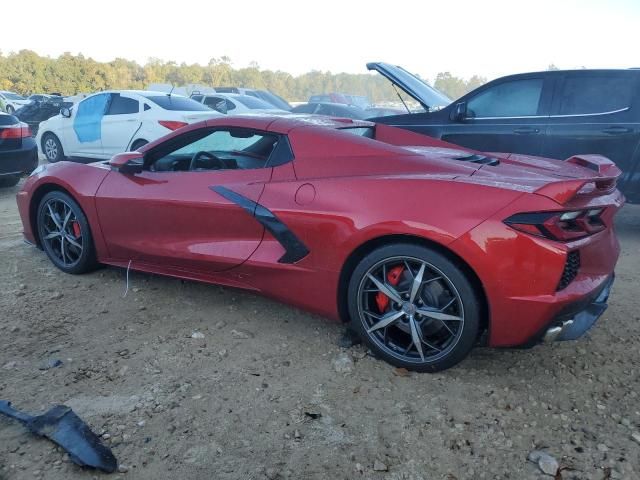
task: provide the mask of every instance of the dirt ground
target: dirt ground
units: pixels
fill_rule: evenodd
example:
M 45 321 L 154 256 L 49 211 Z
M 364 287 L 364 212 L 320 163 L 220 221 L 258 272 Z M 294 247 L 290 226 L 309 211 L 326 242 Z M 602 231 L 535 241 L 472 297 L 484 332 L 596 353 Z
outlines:
M 640 479 L 640 310 L 640 206 L 626 206 L 616 222 L 623 248 L 610 306 L 595 328 L 580 341 L 541 346 L 528 350 L 477 349 L 460 366 L 440 374 L 397 375 L 392 367 L 367 355 L 361 346 L 344 350 L 336 345 L 343 329 L 322 318 L 240 291 L 132 272 L 129 291 L 124 299 L 125 271 L 109 267 L 84 276 L 65 275 L 52 266 L 43 252 L 23 243 L 15 199 L 18 187 L 0 190 L 0 397 L 27 411 L 40 412 L 59 402 L 69 405 L 105 438 L 120 462 L 122 472 L 110 476 L 77 467 L 49 441 L 33 437 L 16 423 L 0 417 L 0 479 L 76 479 L 99 478 L 183 479 L 385 479 L 393 480 L 524 479 L 550 478 L 526 458 L 532 450 L 542 449 L 557 459 L 562 469 L 557 479 Z M 49 360 L 62 359 L 61 367 L 47 368 Z M 341 359 L 341 373 L 336 372 L 335 359 Z

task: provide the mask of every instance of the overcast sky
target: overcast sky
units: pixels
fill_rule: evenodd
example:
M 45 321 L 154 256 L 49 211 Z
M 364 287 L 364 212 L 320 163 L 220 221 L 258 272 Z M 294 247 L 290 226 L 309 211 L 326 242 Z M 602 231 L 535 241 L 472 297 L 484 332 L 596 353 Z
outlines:
M 127 0 L 93 1 L 32 0 L 5 6 L 0 36 L 0 50 L 3 54 L 24 49 L 55 57 L 64 52 L 81 53 L 102 62 L 121 57 L 144 63 L 151 57 L 180 62 L 207 64 L 211 57 L 229 56 L 237 68 L 256 62 L 263 68 L 286 71 L 296 75 L 313 69 L 355 73 L 365 72 L 365 62 L 378 60 L 398 64 L 429 79 L 444 70 L 465 78 L 477 73 L 490 79 L 504 74 L 545 69 L 552 63 L 561 68 L 640 67 L 640 0 L 495 0 L 401 1 L 359 0 L 286 1 L 270 0 L 155 2 L 138 2 Z M 15 11 L 6 16 L 8 8 Z

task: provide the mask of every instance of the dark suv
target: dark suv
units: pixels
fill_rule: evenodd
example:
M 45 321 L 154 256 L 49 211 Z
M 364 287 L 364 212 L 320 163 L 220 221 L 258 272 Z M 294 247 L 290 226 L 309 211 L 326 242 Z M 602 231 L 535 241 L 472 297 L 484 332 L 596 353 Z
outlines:
M 640 202 L 640 69 L 549 71 L 512 75 L 491 81 L 448 105 L 434 94 L 434 89 L 402 68 L 382 63 L 370 63 L 366 67 L 380 72 L 421 105 L 422 112 L 376 118 L 377 122 L 401 127 L 481 151 L 519 153 L 561 159 L 565 159 L 577 154 L 601 154 L 613 160 L 624 173 L 618 185 L 630 201 Z

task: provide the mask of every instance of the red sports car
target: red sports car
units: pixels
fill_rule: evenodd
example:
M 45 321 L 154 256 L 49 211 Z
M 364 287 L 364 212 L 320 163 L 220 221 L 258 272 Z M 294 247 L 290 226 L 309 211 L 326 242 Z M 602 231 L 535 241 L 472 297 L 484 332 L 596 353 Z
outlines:
M 394 365 L 420 371 L 438 371 L 460 362 L 481 337 L 494 347 L 530 345 L 545 340 L 573 340 L 590 328 L 605 308 L 620 247 L 613 230 L 613 217 L 624 201 L 615 184 L 620 172 L 612 162 L 600 156 L 576 156 L 564 162 L 520 155 L 476 152 L 408 131 L 363 121 L 297 116 L 223 117 L 184 127 L 136 151 L 120 154 L 109 161 L 86 165 L 68 162 L 39 166 L 17 195 L 26 240 L 42 248 L 57 267 L 68 273 L 85 273 L 100 263 L 252 290 L 343 322 L 348 322 L 375 353 Z

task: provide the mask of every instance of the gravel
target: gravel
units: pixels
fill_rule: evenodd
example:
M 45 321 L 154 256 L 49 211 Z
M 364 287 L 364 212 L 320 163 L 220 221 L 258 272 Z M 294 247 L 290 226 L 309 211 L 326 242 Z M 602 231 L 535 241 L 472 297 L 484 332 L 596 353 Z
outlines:
M 435 375 L 408 373 L 369 356 L 363 346 L 338 347 L 344 328 L 325 319 L 246 292 L 130 271 L 130 290 L 124 299 L 125 271 L 110 267 L 82 276 L 65 275 L 52 266 L 41 251 L 22 243 L 15 201 L 16 188 L 0 190 L 0 313 L 0 398 L 12 401 L 17 408 L 38 413 L 57 403 L 68 403 L 97 432 L 108 435 L 106 442 L 128 472 L 114 474 L 112 478 L 159 479 L 352 479 L 418 480 L 509 479 L 552 479 L 527 458 L 534 449 L 555 457 L 563 480 L 639 479 L 640 475 L 640 317 L 637 300 L 640 284 L 640 207 L 626 206 L 617 218 L 622 251 L 609 309 L 588 335 L 578 341 L 536 347 L 529 350 L 498 350 L 478 348 L 456 368 Z M 69 462 L 66 453 L 48 441 L 32 437 L 23 427 L 0 416 L 0 480 L 43 478 L 54 480 L 88 479 L 95 475 Z M 38 367 L 54 356 L 65 363 L 42 372 Z M 204 332 L 206 339 L 184 341 L 194 332 Z

